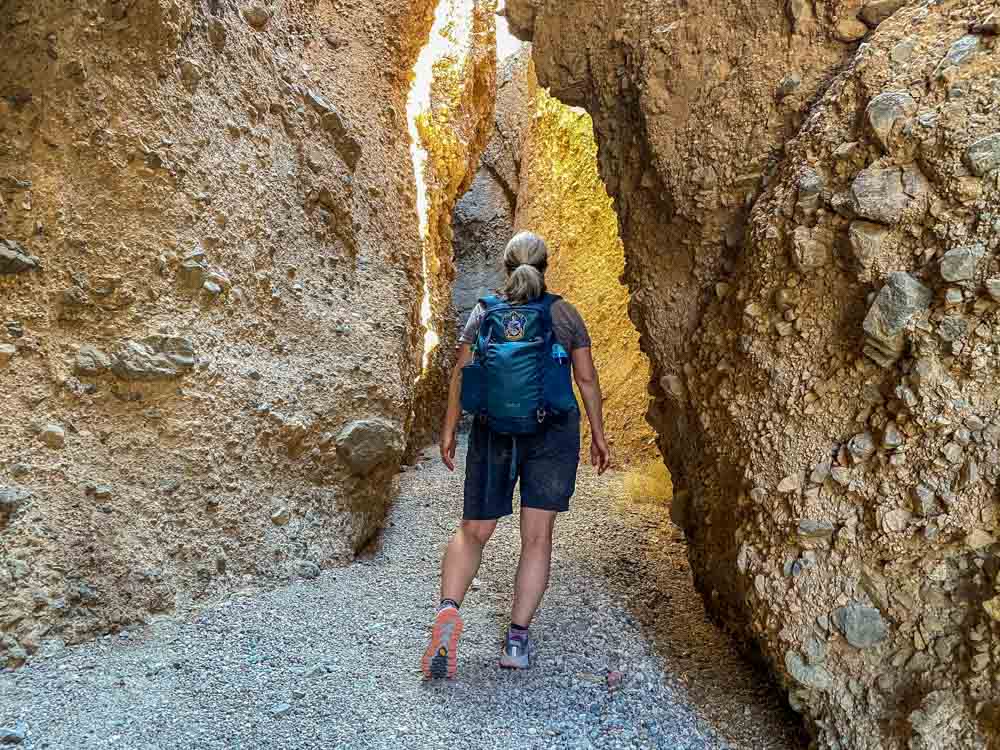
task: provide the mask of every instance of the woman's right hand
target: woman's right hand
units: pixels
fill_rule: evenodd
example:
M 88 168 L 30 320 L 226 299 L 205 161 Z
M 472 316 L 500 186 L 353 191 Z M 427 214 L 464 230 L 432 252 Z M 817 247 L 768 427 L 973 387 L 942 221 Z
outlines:
M 590 452 L 592 465 L 597 469 L 598 475 L 602 475 L 610 466 L 611 461 L 610 456 L 610 450 L 604 437 L 593 436 L 592 439 Z
M 440 445 L 440 450 L 442 459 L 449 471 L 454 471 L 455 467 L 454 459 L 456 452 L 456 439 L 454 430 L 445 429 L 442 434 Z

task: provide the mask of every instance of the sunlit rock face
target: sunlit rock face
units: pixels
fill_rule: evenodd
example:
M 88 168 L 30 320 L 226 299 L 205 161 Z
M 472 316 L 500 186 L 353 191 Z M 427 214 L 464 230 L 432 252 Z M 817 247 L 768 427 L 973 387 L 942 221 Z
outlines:
M 532 38 L 539 81 L 565 102 L 587 107 L 595 121 L 601 170 L 621 221 L 632 314 L 654 368 L 652 419 L 679 490 L 672 513 L 688 534 L 696 581 L 719 619 L 764 654 L 823 748 L 985 748 L 998 741 L 997 441 L 997 228 L 997 12 L 988 2 L 721 3 L 513 0 L 507 9 L 516 33 Z
M 472 186 L 480 157 L 490 136 L 496 93 L 496 69 L 495 0 L 442 0 L 424 59 L 418 62 L 409 101 L 414 145 L 422 239 L 424 287 L 420 317 L 425 333 L 422 373 L 416 383 L 409 449 L 412 454 L 437 436 L 444 410 L 457 335 L 452 297 L 455 263 L 452 247 L 452 216 L 457 200 Z
M 335 11 L 329 4 L 142 1 L 134 2 L 5 2 L 0 30 L 0 317 L 0 665 L 17 665 L 47 642 L 76 641 L 156 613 L 177 611 L 245 584 L 248 576 L 265 582 L 348 561 L 381 525 L 406 437 L 421 356 L 421 255 L 405 114 L 410 74 L 433 21 L 430 1 L 359 1 Z

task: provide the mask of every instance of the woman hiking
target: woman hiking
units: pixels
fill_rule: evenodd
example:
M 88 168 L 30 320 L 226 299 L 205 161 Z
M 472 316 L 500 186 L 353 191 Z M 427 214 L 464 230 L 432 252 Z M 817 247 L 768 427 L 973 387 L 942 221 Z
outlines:
M 575 486 L 580 450 L 580 414 L 570 381 L 570 368 L 580 393 L 591 425 L 591 463 L 601 475 L 610 467 L 610 456 L 603 429 L 602 395 L 591 352 L 591 341 L 581 316 L 571 304 L 547 292 L 544 278 L 549 256 L 545 241 L 531 232 L 520 232 L 507 244 L 503 258 L 507 284 L 499 295 L 483 299 L 473 311 L 459 339 L 458 357 L 452 375 L 440 446 L 442 461 L 453 472 L 456 447 L 456 431 L 463 408 L 475 416 L 467 450 L 463 519 L 442 561 L 441 600 L 421 666 L 426 678 L 456 677 L 457 647 L 464 623 L 458 611 L 481 563 L 483 551 L 500 518 L 511 515 L 515 484 L 520 480 L 521 506 L 520 529 L 521 547 L 510 626 L 503 641 L 500 667 L 522 669 L 530 666 L 529 627 L 549 582 L 553 530 L 558 513 L 567 511 Z

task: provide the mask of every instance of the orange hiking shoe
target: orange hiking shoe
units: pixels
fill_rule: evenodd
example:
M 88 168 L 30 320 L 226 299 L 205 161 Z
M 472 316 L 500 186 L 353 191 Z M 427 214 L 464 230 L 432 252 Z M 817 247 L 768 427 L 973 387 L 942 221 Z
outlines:
M 438 611 L 435 620 L 430 641 L 422 659 L 422 669 L 425 679 L 445 678 L 452 679 L 457 675 L 457 652 L 458 642 L 464 626 L 461 616 L 455 607 L 447 606 Z

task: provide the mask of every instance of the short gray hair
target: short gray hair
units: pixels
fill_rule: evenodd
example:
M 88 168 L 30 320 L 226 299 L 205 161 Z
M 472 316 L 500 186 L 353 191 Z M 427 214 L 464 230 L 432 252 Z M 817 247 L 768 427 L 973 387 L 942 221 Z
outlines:
M 544 240 L 533 232 L 523 231 L 514 236 L 507 245 L 503 257 L 504 268 L 507 278 L 503 293 L 508 301 L 516 303 L 525 303 L 536 299 L 545 294 L 546 288 L 544 275 L 548 265 L 548 249 Z

